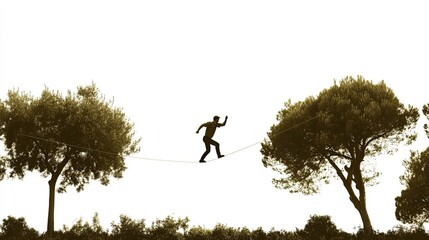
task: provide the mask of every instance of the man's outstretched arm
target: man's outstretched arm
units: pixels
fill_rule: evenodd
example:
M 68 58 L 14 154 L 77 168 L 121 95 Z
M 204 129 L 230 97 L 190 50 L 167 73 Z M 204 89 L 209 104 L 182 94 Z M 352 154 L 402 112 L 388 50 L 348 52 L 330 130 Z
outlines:
M 201 128 L 205 126 L 205 124 L 201 124 L 196 132 L 198 134 Z
M 219 126 L 225 126 L 228 118 L 228 116 L 226 116 L 224 122 Z

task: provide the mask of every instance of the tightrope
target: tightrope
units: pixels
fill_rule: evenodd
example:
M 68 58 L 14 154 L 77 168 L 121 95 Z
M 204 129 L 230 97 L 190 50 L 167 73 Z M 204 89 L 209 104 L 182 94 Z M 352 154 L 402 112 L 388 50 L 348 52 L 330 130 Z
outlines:
M 168 159 L 154 158 L 144 157 L 132 155 L 126 155 L 111 153 L 113 152 L 104 151 L 87 147 L 80 146 L 73 144 L 58 141 L 51 139 L 30 135 L 30 134 L 19 133 L 16 135 L 34 139 L 42 141 L 54 143 L 63 145 L 80 149 L 88 151 L 98 152 L 99 153 L 116 156 L 120 156 L 126 158 L 126 157 L 136 159 L 151 161 L 166 162 L 177 163 L 196 164 L 200 164 L 199 161 L 189 161 L 173 159 Z M 306 123 L 319 117 L 318 115 L 293 126 L 288 128 L 271 136 L 273 137 L 282 134 L 300 126 Z M 263 140 L 251 144 L 226 154 L 222 158 L 226 157 L 237 153 L 262 143 Z M 212 162 L 221 159 L 221 158 L 214 158 L 205 162 Z

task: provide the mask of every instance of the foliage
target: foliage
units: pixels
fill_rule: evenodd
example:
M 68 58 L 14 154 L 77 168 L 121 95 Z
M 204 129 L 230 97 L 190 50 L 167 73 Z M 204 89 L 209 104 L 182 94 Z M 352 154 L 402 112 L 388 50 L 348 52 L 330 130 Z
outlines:
M 216 225 L 212 231 L 210 238 L 212 240 L 220 240 L 222 239 L 227 240 L 231 240 L 236 239 L 237 234 L 238 236 L 238 231 L 231 227 L 229 227 L 223 224 L 216 224 Z
M 83 190 L 84 186 L 91 179 L 100 180 L 102 184 L 108 185 L 110 176 L 120 178 L 125 167 L 123 154 L 129 154 L 138 151 L 137 146 L 139 141 L 133 140 L 133 124 L 129 123 L 121 109 L 113 107 L 113 101 L 105 101 L 94 84 L 86 87 L 79 87 L 76 95 L 70 92 L 64 97 L 58 92 L 51 91 L 46 88 L 38 99 L 28 94 L 14 90 L 8 92 L 8 99 L 0 103 L 0 134 L 4 139 L 8 156 L 4 159 L 6 166 L 10 171 L 9 176 L 23 178 L 26 171 L 39 171 L 45 176 L 57 174 L 61 174 L 62 178 L 58 192 L 64 192 L 67 186 L 75 186 L 78 191 Z
M 145 223 L 145 220 L 133 220 L 127 216 L 123 215 L 121 215 L 119 224 L 112 223 L 112 239 L 117 240 L 138 239 L 148 239 L 147 236 L 147 231 Z
M 4 176 L 6 172 L 6 162 L 4 161 L 2 156 L 0 156 L 0 181 L 3 180 Z
M 420 153 L 416 151 L 412 151 L 411 154 L 410 159 L 404 161 L 404 164 L 406 171 L 404 175 L 400 177 L 402 183 L 407 188 L 401 191 L 401 195 L 396 198 L 396 218 L 405 223 L 411 223 L 420 226 L 429 220 L 429 147 L 426 150 Z M 423 105 L 423 113 L 429 121 L 429 104 Z M 424 124 L 424 128 L 429 138 L 429 128 L 427 124 Z
M 429 220 L 429 148 L 421 153 L 415 152 L 411 152 L 411 156 L 409 160 L 405 160 L 404 163 L 406 170 L 405 174 L 401 178 L 402 183 L 406 186 L 406 189 L 402 190 L 400 196 L 396 198 L 396 218 L 405 223 L 412 223 L 420 226 Z
M 425 104 L 423 107 L 423 113 L 426 117 L 428 121 L 429 119 L 429 104 Z M 424 125 L 424 127 L 425 131 L 428 137 L 429 137 L 429 126 L 426 122 Z
M 31 228 L 29 228 L 24 218 L 17 218 L 10 216 L 8 218 L 3 220 L 3 224 L 1 225 L 0 226 L 0 239 L 11 240 L 18 240 L 25 239 L 30 240 L 37 239 L 39 238 L 39 234 L 35 229 Z
M 268 134 L 269 139 L 262 144 L 263 162 L 265 166 L 269 166 L 288 177 L 273 181 L 277 187 L 290 189 L 294 192 L 301 192 L 309 194 L 318 192 L 318 182 L 329 182 L 329 178 L 336 174 L 338 178 L 349 173 L 339 168 L 343 167 L 352 170 L 350 178 L 358 171 L 364 157 L 373 157 L 381 153 L 390 153 L 396 150 L 389 147 L 404 140 L 413 140 L 415 136 L 412 131 L 418 118 L 417 109 L 410 107 L 406 108 L 401 104 L 392 91 L 383 82 L 376 84 L 366 80 L 359 76 L 356 80 L 351 77 L 347 77 L 329 89 L 323 90 L 317 98 L 309 97 L 303 101 L 292 104 L 290 100 L 285 103 L 285 108 L 279 112 L 277 116 L 278 124 L 272 126 Z M 369 175 L 361 179 L 367 182 L 373 177 Z M 330 167 L 334 167 L 334 171 Z
M 45 177 L 50 176 L 49 185 L 48 233 L 52 233 L 54 226 L 54 211 L 55 191 L 65 192 L 67 186 L 74 186 L 77 191 L 82 191 L 85 185 L 91 180 L 98 180 L 104 185 L 109 184 L 109 177 L 121 178 L 125 167 L 124 156 L 138 151 L 138 140 L 134 140 L 133 124 L 128 121 L 121 109 L 113 107 L 113 101 L 105 101 L 94 84 L 84 87 L 78 87 L 76 95 L 70 92 L 65 96 L 46 88 L 37 99 L 29 94 L 13 90 L 8 91 L 8 99 L 0 102 L 0 135 L 4 141 L 8 155 L 0 160 L 0 179 L 7 170 L 9 177 L 22 179 L 27 171 L 38 171 Z M 56 189 L 57 179 L 61 179 L 58 189 Z
M 414 128 L 419 116 L 417 109 L 410 106 L 406 107 L 397 99 L 392 90 L 382 82 L 375 84 L 358 75 L 358 78 L 346 77 L 330 88 L 321 91 L 317 97 L 309 97 L 302 101 L 292 104 L 290 100 L 285 104 L 285 108 L 278 113 L 277 117 L 278 123 L 272 126 L 268 135 L 269 139 L 265 140 L 261 150 L 264 166 L 269 167 L 282 174 L 282 178 L 272 180 L 276 187 L 288 189 L 292 192 L 301 192 L 305 194 L 318 193 L 320 183 L 328 183 L 333 177 L 339 178 L 343 183 L 349 195 L 351 201 L 360 214 L 365 228 L 368 234 L 373 231 L 366 208 L 366 198 L 365 185 L 371 185 L 379 174 L 366 159 L 373 158 L 382 153 L 393 153 L 396 145 L 404 141 L 409 143 L 415 139 Z
M 429 148 L 420 153 L 416 151 L 412 151 L 411 154 L 410 159 L 404 161 L 404 165 L 406 169 L 405 174 L 400 178 L 403 185 L 407 188 L 401 191 L 401 195 L 396 198 L 396 218 L 402 222 L 416 224 L 420 226 L 424 223 L 429 221 Z M 429 120 L 429 103 L 423 107 L 423 112 Z M 427 124 L 424 125 L 425 130 L 429 138 L 429 128 Z
M 332 240 L 429 240 L 429 235 L 425 233 L 423 229 L 408 229 L 401 226 L 385 233 L 376 233 L 369 238 L 361 231 L 355 234 L 350 234 L 339 230 L 331 220 L 329 216 L 311 216 L 304 228 L 304 229 L 293 232 L 272 229 L 266 233 L 261 227 L 252 231 L 245 227 L 241 228 L 235 228 L 222 224 L 217 224 L 213 229 L 209 229 L 199 226 L 188 228 L 189 219 L 175 219 L 169 216 L 162 220 L 157 220 L 152 223 L 151 227 L 147 227 L 144 220 L 134 220 L 121 214 L 119 223 L 112 223 L 112 231 L 109 233 L 100 226 L 97 213 L 95 214 L 92 223 L 84 222 L 80 219 L 70 228 L 64 226 L 62 230 L 54 233 L 51 237 L 44 234 L 40 235 L 37 231 L 27 226 L 24 218 L 17 219 L 12 217 L 3 220 L 3 224 L 0 224 L 0 240 L 16 240 L 20 239 L 41 240 L 124 240 L 134 239 L 136 240 L 157 239 L 167 239 L 166 236 L 173 236 L 169 239 L 200 240 L 215 240 L 220 239 L 225 240 L 229 239 L 238 240 L 322 240 L 320 239 Z
M 186 233 L 185 238 L 188 240 L 204 240 L 208 238 L 211 234 L 211 231 L 200 226 L 196 226 L 189 229 L 190 230 Z
M 325 215 L 325 216 L 312 215 L 305 226 L 303 230 L 302 232 L 301 230 L 301 235 L 305 238 L 313 240 L 320 240 L 333 239 L 337 238 L 340 234 L 340 232 L 337 228 L 336 226 L 331 220 L 330 216 Z
M 71 239 L 93 240 L 99 240 L 106 239 L 108 235 L 103 229 L 100 224 L 98 214 L 96 213 L 93 218 L 92 221 L 92 225 L 91 225 L 87 222 L 83 223 L 83 220 L 80 218 L 69 230 L 65 225 L 61 232 L 63 235 L 62 239 L 68 239 L 73 240 Z
M 374 232 L 374 234 L 370 236 L 366 235 L 362 229 L 359 230 L 354 236 L 356 240 L 429 240 L 429 234 L 425 233 L 424 229 L 418 228 L 409 228 L 402 226 L 397 226 L 392 229 L 393 230 L 389 230 L 385 233 L 381 232 Z
M 185 235 L 189 226 L 188 227 L 189 220 L 188 218 L 182 219 L 180 218 L 176 220 L 173 217 L 169 216 L 162 220 L 158 219 L 153 223 L 151 228 L 149 232 L 150 238 L 150 239 L 159 240 L 179 240 L 184 239 L 184 235 Z

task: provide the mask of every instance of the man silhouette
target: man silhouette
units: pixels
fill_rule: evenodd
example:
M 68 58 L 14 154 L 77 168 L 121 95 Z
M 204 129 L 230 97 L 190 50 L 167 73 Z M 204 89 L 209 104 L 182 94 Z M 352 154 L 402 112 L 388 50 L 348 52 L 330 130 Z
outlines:
M 215 134 L 216 128 L 220 127 L 225 126 L 228 118 L 228 116 L 226 116 L 224 121 L 223 124 L 219 123 L 219 116 L 214 116 L 212 122 L 208 122 L 200 125 L 200 126 L 196 132 L 198 134 L 200 130 L 202 127 L 206 127 L 205 136 L 203 137 L 203 141 L 205 144 L 206 150 L 201 157 L 200 161 L 198 162 L 202 163 L 207 162 L 203 159 L 210 153 L 211 147 L 210 145 L 214 145 L 216 148 L 216 150 L 218 158 L 221 158 L 225 156 L 220 154 L 220 150 L 219 143 L 213 140 L 212 138 Z

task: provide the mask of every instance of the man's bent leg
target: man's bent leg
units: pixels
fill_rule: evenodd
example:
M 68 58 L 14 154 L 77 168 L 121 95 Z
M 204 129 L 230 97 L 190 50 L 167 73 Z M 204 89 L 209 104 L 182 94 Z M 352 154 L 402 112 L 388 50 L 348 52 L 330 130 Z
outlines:
M 214 145 L 216 149 L 216 151 L 218 158 L 220 158 L 224 156 L 225 155 L 221 155 L 220 150 L 220 144 L 217 142 L 211 139 L 210 144 Z
M 210 142 L 207 140 L 211 140 L 209 139 L 203 138 L 203 140 L 205 144 L 206 150 L 201 157 L 200 162 L 205 162 L 204 160 L 206 156 L 210 153 Z

